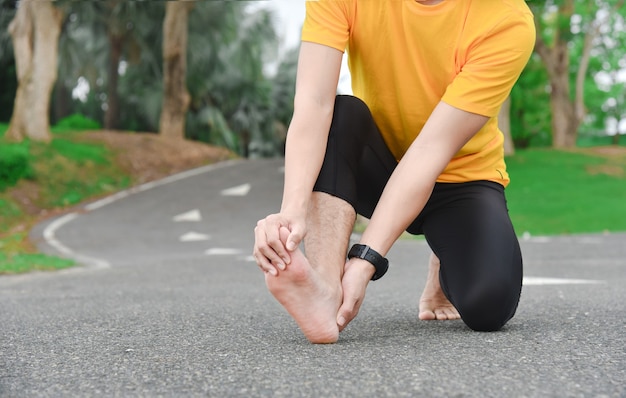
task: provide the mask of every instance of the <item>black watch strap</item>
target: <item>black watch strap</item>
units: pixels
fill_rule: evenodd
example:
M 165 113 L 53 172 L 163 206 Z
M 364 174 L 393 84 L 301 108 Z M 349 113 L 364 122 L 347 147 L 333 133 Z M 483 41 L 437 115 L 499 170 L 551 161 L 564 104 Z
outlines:
M 348 253 L 348 259 L 354 258 L 358 258 L 363 259 L 367 261 L 372 264 L 375 268 L 375 272 L 371 279 L 372 280 L 376 280 L 381 278 L 387 271 L 389 267 L 388 260 L 377 252 L 366 245 L 358 244 L 354 244 L 351 248 Z

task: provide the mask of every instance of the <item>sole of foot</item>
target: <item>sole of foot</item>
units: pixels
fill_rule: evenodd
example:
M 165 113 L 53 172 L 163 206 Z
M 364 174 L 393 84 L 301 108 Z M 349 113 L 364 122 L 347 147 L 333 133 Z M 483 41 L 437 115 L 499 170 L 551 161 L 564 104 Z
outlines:
M 339 280 L 335 289 L 324 280 L 310 264 L 300 249 L 291 252 L 291 262 L 284 271 L 279 271 L 277 276 L 266 274 L 265 279 L 267 287 L 272 294 L 294 319 L 305 336 L 311 343 L 320 344 L 336 343 L 339 333 L 336 321 L 336 315 L 341 302 L 341 286 Z M 285 228 L 281 228 L 279 237 L 285 243 L 290 232 Z

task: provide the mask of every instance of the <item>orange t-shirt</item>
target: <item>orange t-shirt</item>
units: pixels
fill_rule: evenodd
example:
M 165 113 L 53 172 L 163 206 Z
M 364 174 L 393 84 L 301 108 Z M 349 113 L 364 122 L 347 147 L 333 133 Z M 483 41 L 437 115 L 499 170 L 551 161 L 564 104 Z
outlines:
M 302 40 L 332 47 L 341 51 L 347 50 L 354 95 L 360 98 L 368 105 L 388 147 L 399 161 L 421 130 L 438 102 L 442 101 L 462 110 L 490 117 L 486 125 L 455 155 L 437 181 L 444 182 L 462 182 L 480 180 L 496 181 L 506 186 L 509 181 L 503 154 L 503 136 L 497 125 L 498 112 L 531 55 L 535 40 L 535 31 L 532 13 L 523 0 L 445 0 L 435 5 L 424 5 L 412 0 L 308 0 L 306 4 L 306 17 L 302 32 Z

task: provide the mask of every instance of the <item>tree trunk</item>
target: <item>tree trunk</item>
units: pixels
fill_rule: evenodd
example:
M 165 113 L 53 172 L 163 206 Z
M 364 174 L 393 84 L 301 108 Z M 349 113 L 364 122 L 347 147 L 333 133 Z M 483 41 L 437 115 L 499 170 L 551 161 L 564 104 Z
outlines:
M 108 68 L 107 99 L 106 108 L 104 118 L 104 129 L 117 129 L 119 126 L 119 96 L 118 92 L 119 66 L 122 53 L 123 37 L 113 32 L 108 33 L 110 49 Z
M 498 119 L 498 128 L 502 131 L 504 138 L 504 156 L 510 156 L 515 154 L 515 150 L 511 134 L 510 114 L 511 106 L 511 100 L 509 95 L 503 104 L 499 112 Z
M 9 27 L 9 31 L 12 37 L 16 63 L 18 83 L 13 112 L 6 137 L 12 140 L 20 141 L 26 137 L 38 141 L 50 142 L 51 138 L 49 123 L 50 97 L 57 77 L 57 50 L 63 14 L 49 1 L 22 0 L 15 16 Z
M 185 136 L 185 120 L 190 101 L 190 96 L 186 87 L 186 62 L 188 27 L 188 15 L 194 4 L 193 2 L 181 1 L 169 1 L 166 6 L 166 13 L 163 28 L 163 44 L 164 84 L 163 100 L 159 131 L 161 136 L 170 139 L 182 140 Z
M 567 73 L 551 78 L 551 104 L 552 116 L 553 138 L 553 147 L 558 148 L 572 148 L 576 146 L 577 131 L 580 123 L 576 116 L 575 105 L 570 98 L 569 85 L 569 77 Z

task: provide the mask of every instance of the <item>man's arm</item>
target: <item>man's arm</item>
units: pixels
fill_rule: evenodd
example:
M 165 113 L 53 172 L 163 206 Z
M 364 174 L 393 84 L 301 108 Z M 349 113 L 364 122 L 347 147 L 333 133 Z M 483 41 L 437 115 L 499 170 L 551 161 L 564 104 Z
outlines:
M 370 222 L 361 239 L 361 243 L 368 245 L 384 255 L 400 235 L 416 218 L 422 210 L 429 198 L 436 180 L 456 153 L 485 125 L 489 118 L 481 115 L 470 113 L 440 102 L 431 115 L 420 134 L 412 144 L 392 175 L 377 206 Z
M 441 174 L 452 158 L 484 125 L 488 121 L 488 117 L 467 112 L 440 101 L 420 133 L 397 166 L 386 186 L 369 223 L 361 238 L 360 243 L 367 245 L 384 256 L 403 231 L 410 225 L 423 209 L 430 196 L 437 178 Z M 359 258 L 352 258 L 347 265 L 343 281 L 344 301 L 338 313 L 338 323 L 341 328 L 345 327 L 357 314 L 365 294 L 365 289 L 375 270 L 371 264 Z
M 333 48 L 309 42 L 302 42 L 298 64 L 293 117 L 288 130 L 285 159 L 285 179 L 282 203 L 280 212 L 259 221 L 255 230 L 255 239 L 254 256 L 263 270 L 275 275 L 279 272 L 273 264 L 283 269 L 290 261 L 289 251 L 296 249 L 306 233 L 306 216 L 313 187 L 320 171 L 326 148 L 329 130 L 332 119 L 337 86 L 343 53 Z M 279 238 L 279 230 L 282 225 L 291 231 L 285 247 Z

